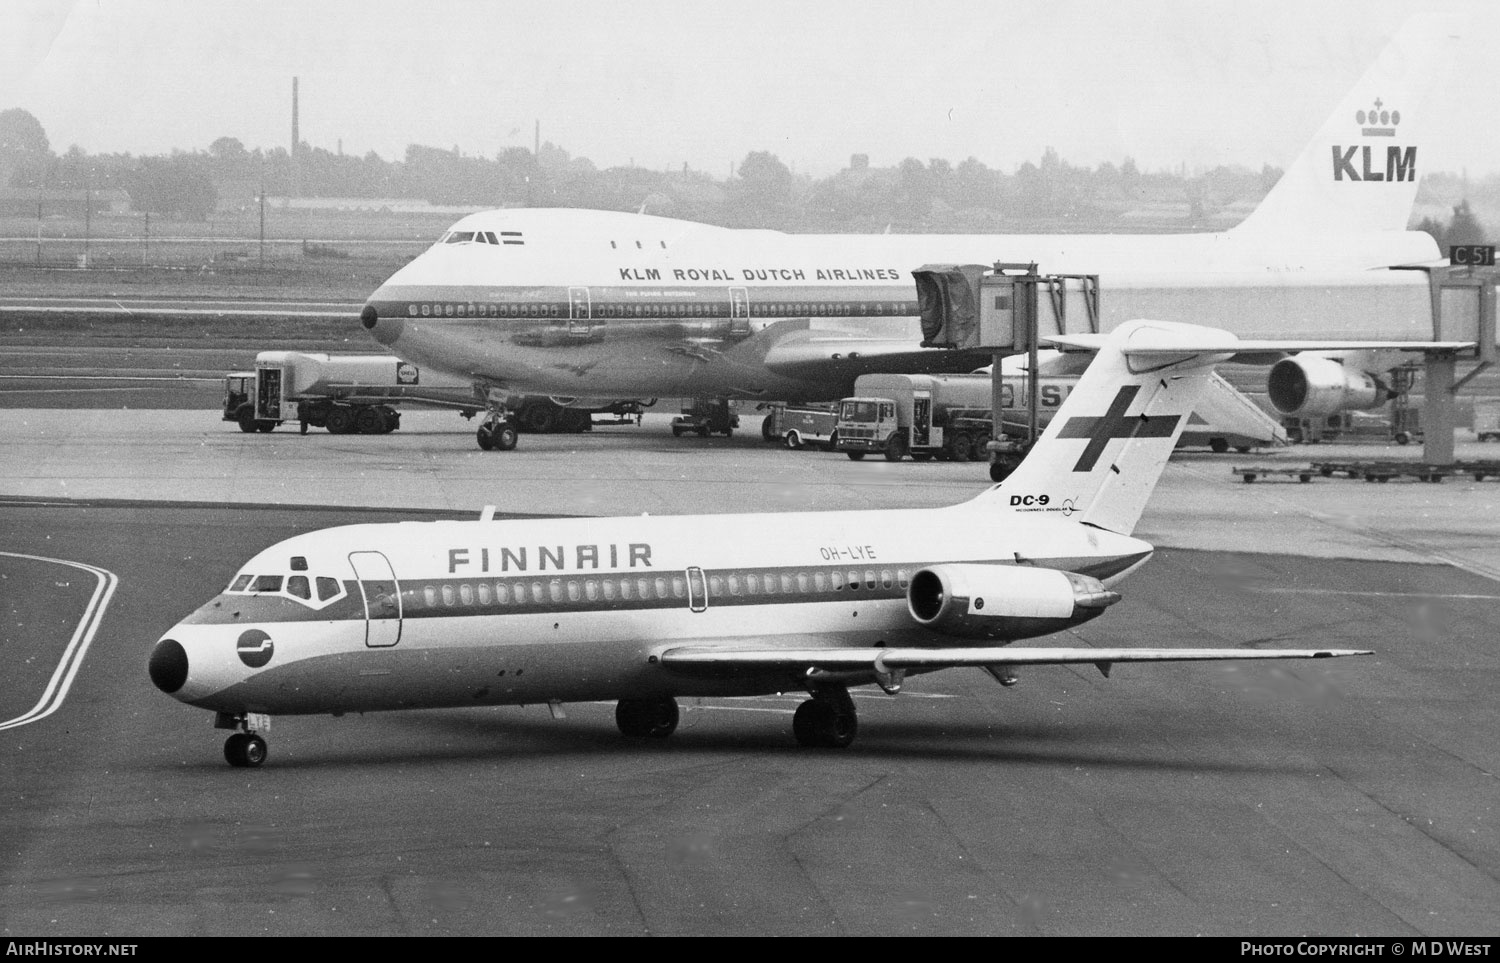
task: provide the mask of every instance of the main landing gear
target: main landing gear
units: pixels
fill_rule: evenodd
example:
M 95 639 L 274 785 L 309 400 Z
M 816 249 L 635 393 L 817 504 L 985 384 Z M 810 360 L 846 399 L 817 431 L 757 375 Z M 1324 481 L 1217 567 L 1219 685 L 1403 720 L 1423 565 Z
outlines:
M 215 728 L 241 729 L 226 739 L 224 747 L 225 760 L 232 766 L 238 768 L 252 768 L 262 766 L 268 755 L 267 743 L 264 738 L 256 732 L 255 728 L 268 728 L 270 718 L 263 716 L 235 715 L 220 712 L 215 719 Z
M 799 745 L 814 748 L 844 748 L 851 744 L 857 732 L 857 715 L 852 699 L 844 686 L 824 685 L 814 689 L 811 698 L 799 705 L 793 719 L 793 732 Z M 615 715 L 619 731 L 627 737 L 664 739 L 672 734 L 678 726 L 680 714 L 676 700 L 670 697 L 651 699 L 623 699 L 618 702 Z
M 680 714 L 677 702 L 671 696 L 662 698 L 633 700 L 623 699 L 618 702 L 616 712 L 616 722 L 621 733 L 629 737 L 665 738 L 670 735 L 678 725 Z
M 804 747 L 819 748 L 845 748 L 851 744 L 857 732 L 857 714 L 847 688 L 840 686 L 821 686 L 814 690 L 810 699 L 799 706 L 793 718 L 793 732 L 798 743 Z

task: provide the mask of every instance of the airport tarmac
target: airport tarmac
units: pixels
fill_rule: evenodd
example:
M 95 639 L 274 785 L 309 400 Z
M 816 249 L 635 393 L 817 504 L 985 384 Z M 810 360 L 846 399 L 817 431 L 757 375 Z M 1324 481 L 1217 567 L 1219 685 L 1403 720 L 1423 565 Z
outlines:
M 1011 690 L 970 669 L 916 678 L 899 697 L 860 692 L 861 738 L 846 752 L 799 751 L 789 733 L 795 697 L 695 702 L 672 740 L 647 747 L 620 738 L 609 705 L 570 705 L 562 721 L 537 707 L 277 719 L 265 769 L 230 770 L 208 715 L 160 695 L 144 676 L 145 655 L 164 629 L 221 588 L 246 557 L 291 533 L 355 521 L 469 515 L 488 503 L 518 514 L 707 513 L 953 504 L 989 484 L 982 464 L 895 463 L 765 447 L 752 428 L 729 439 L 671 438 L 663 416 L 585 436 L 526 436 L 511 454 L 478 451 L 471 424 L 448 412 L 411 412 L 392 436 L 245 435 L 209 411 L 0 409 L 0 581 L 7 613 L 0 645 L 12 657 L 0 693 L 0 931 L 6 936 L 208 934 L 1020 934 L 1493 935 L 1500 910 L 1499 768 L 1500 482 L 1238 482 L 1233 464 L 1314 457 L 1309 449 L 1247 455 L 1179 454 L 1136 532 L 1162 548 L 1107 617 L 1067 634 L 1070 645 L 1319 645 L 1375 648 L 1376 656 L 1334 662 L 1197 666 L 1033 669 Z
M 407 411 L 400 431 L 382 436 L 299 434 L 293 424 L 268 434 L 246 435 L 211 411 L 0 409 L 0 433 L 7 455 L 0 463 L 0 495 L 48 499 L 161 499 L 232 506 L 259 505 L 437 509 L 476 513 L 485 505 L 530 515 L 711 514 L 744 511 L 799 511 L 941 506 L 971 498 L 990 483 L 984 464 L 853 461 L 832 452 L 778 450 L 759 440 L 759 415 L 748 410 L 734 438 L 671 437 L 668 413 L 648 413 L 642 426 L 603 427 L 584 435 L 524 435 L 514 453 L 484 452 L 474 442 L 475 423 L 447 411 Z M 1416 447 L 1323 445 L 1241 454 L 1179 453 L 1170 463 L 1137 531 L 1158 546 L 1455 564 L 1500 579 L 1500 482 L 1459 477 L 1437 484 L 1397 481 L 1383 485 L 1319 477 L 1307 484 L 1271 479 L 1246 486 L 1230 471 L 1235 465 L 1301 464 L 1320 459 L 1418 457 Z M 1475 443 L 1470 435 L 1458 445 L 1460 459 L 1500 458 L 1500 445 Z

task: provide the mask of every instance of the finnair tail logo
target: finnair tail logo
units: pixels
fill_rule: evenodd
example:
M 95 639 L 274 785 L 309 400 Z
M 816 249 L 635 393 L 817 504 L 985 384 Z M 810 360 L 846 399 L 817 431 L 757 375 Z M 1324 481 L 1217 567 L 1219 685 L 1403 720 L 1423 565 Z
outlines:
M 1344 147 L 1340 145 L 1332 145 L 1332 154 L 1334 180 L 1386 182 L 1414 181 L 1416 177 L 1416 147 L 1385 146 L 1384 169 L 1381 170 L 1379 150 L 1369 145 Z M 1378 97 L 1372 110 L 1358 110 L 1354 118 L 1362 137 L 1395 137 L 1401 121 L 1401 111 L 1388 109 Z M 1360 161 L 1356 167 L 1356 155 Z
M 1181 419 L 1179 415 L 1148 416 L 1144 414 L 1129 416 L 1124 415 L 1139 391 L 1139 384 L 1121 387 L 1104 416 L 1077 416 L 1069 418 L 1058 434 L 1059 439 L 1089 439 L 1084 451 L 1072 470 L 1076 472 L 1092 471 L 1108 443 L 1112 439 L 1172 438 Z

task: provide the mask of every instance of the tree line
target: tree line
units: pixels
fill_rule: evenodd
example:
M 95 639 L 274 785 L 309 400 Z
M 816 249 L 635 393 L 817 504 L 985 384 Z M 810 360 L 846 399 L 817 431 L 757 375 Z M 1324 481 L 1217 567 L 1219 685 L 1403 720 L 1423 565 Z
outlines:
M 1132 159 L 1090 167 L 1071 165 L 1051 149 L 1008 174 L 971 157 L 953 165 L 949 160 L 907 158 L 894 167 L 871 167 L 867 155 L 854 154 L 845 168 L 822 179 L 796 174 L 771 151 L 751 151 L 725 179 L 687 168 L 660 170 L 630 166 L 602 167 L 549 142 L 534 151 L 516 146 L 489 157 L 412 144 L 400 160 L 387 160 L 372 151 L 360 156 L 299 144 L 297 148 L 247 149 L 237 137 L 221 136 L 202 151 L 174 151 L 167 155 L 91 154 L 74 145 L 61 155 L 52 152 L 42 125 L 24 109 L 0 111 L 0 188 L 123 189 L 135 210 L 200 220 L 218 211 L 251 210 L 258 195 L 406 199 L 441 205 L 564 207 L 636 211 L 731 226 L 819 232 L 1006 232 L 1038 225 L 1100 230 L 1133 228 L 1132 218 L 1184 228 L 1220 226 L 1243 215 L 1275 184 L 1282 171 L 1266 165 L 1259 172 L 1229 165 L 1202 172 L 1141 170 Z M 1478 226 L 1467 206 L 1457 227 L 1465 237 Z M 1433 222 L 1434 236 L 1450 227 Z

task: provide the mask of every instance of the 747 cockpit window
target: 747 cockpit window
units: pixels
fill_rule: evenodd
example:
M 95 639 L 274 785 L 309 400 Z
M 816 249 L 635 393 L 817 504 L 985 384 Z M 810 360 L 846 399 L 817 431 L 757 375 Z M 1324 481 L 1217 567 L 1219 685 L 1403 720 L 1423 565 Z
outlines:
M 472 242 L 475 237 L 475 232 L 471 232 L 451 231 L 444 239 L 444 243 L 451 244 L 468 242 Z

